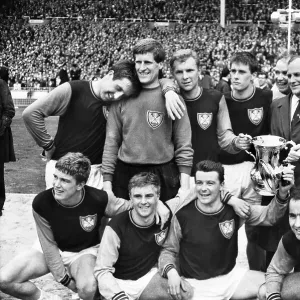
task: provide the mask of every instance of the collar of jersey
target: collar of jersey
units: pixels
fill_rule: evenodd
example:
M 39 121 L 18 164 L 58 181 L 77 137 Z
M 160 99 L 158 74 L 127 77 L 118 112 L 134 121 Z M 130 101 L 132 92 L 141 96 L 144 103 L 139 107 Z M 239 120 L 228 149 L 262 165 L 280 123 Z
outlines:
M 154 225 L 155 223 L 155 218 L 153 221 L 150 225 L 142 226 L 136 223 L 133 219 L 132 214 L 132 210 L 129 211 L 129 216 L 131 221 L 133 225 L 139 228 L 148 228 Z
M 85 195 L 85 188 L 83 187 L 82 191 L 83 191 L 81 200 L 75 205 L 73 206 L 67 206 L 63 204 L 59 201 L 55 199 L 55 196 L 54 198 L 55 200 L 59 205 L 64 207 L 65 208 L 74 208 L 78 206 L 83 202 Z M 53 197 L 54 195 L 54 189 L 52 189 Z
M 195 201 L 195 206 L 198 211 L 204 215 L 206 215 L 210 216 L 219 214 L 225 207 L 223 204 L 220 209 L 216 212 L 212 212 L 212 213 L 205 212 L 198 207 L 197 202 L 197 198 Z
M 231 92 L 231 96 L 234 101 L 241 102 L 245 102 L 251 99 L 251 97 L 252 99 L 254 95 L 256 90 L 256 88 L 253 84 L 253 90 L 252 94 L 248 97 L 244 99 L 238 99 L 233 96 L 233 91 Z
M 187 99 L 185 98 L 183 99 L 187 102 L 190 102 L 198 100 L 202 95 L 203 91 L 203 89 L 204 88 L 200 87 L 200 91 L 199 95 L 198 95 L 194 98 Z

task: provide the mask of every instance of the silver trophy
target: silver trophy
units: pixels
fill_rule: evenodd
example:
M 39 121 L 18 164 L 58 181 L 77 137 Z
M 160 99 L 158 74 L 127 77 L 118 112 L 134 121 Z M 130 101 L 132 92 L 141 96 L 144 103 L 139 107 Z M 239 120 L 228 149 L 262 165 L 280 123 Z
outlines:
M 253 138 L 247 134 L 246 136 L 251 139 L 256 151 L 256 157 L 248 151 L 245 151 L 249 154 L 255 159 L 255 164 L 250 174 L 252 180 L 254 184 L 254 188 L 260 195 L 269 196 L 275 195 L 281 179 L 283 164 L 279 164 L 279 158 L 281 150 L 289 144 L 295 145 L 294 141 L 287 141 L 283 138 L 278 136 L 268 135 L 257 136 Z

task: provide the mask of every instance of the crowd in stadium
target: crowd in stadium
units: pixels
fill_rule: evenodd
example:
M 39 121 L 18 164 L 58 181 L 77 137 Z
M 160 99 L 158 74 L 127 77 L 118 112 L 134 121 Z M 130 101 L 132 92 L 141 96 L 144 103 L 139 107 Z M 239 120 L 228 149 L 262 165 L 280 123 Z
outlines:
M 75 68 L 80 74 L 80 79 L 92 79 L 96 77 L 102 77 L 111 65 L 118 60 L 131 57 L 131 48 L 138 37 L 152 37 L 167 44 L 167 59 L 177 48 L 190 48 L 195 50 L 201 58 L 201 64 L 206 66 L 215 83 L 218 82 L 221 70 L 228 62 L 228 58 L 235 52 L 239 50 L 252 50 L 259 61 L 262 70 L 272 79 L 272 68 L 275 56 L 280 52 L 281 47 L 286 47 L 287 41 L 287 33 L 267 26 L 265 28 L 254 26 L 230 28 L 225 29 L 218 25 L 219 17 L 219 1 L 211 1 L 203 6 L 201 1 L 128 1 L 125 6 L 122 1 L 85 1 L 66 1 L 58 3 L 57 1 L 44 1 L 42 5 L 34 5 L 35 1 L 14 1 L 9 5 L 5 6 L 3 17 L 0 27 L 1 34 L 0 39 L 0 64 L 9 67 L 10 72 L 9 83 L 10 87 L 28 87 L 39 88 L 56 86 L 55 78 L 60 69 L 64 68 L 72 79 L 71 70 Z M 239 19 L 246 20 L 251 19 L 254 23 L 258 20 L 269 20 L 270 13 L 279 7 L 283 7 L 287 1 L 271 1 L 267 7 L 263 5 L 263 1 L 258 1 L 254 4 L 250 1 L 231 1 L 227 8 L 227 17 L 229 21 Z M 170 27 L 149 29 L 146 23 L 110 20 L 102 20 L 109 17 L 120 19 L 128 18 L 157 19 L 176 19 L 175 13 L 184 13 L 185 19 L 207 23 L 177 23 Z M 22 16 L 39 17 L 52 16 L 68 17 L 79 16 L 79 11 L 83 18 L 51 19 L 49 24 L 41 26 L 29 26 L 27 20 L 17 19 Z M 170 77 L 170 68 L 166 61 L 163 71 L 164 76 Z M 296 51 L 300 46 L 297 33 L 292 38 Z

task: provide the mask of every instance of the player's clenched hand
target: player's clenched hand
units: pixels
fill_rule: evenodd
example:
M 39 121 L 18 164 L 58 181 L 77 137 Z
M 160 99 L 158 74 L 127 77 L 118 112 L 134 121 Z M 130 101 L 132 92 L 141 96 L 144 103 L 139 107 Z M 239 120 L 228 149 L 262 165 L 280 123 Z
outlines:
M 290 165 L 288 166 L 283 168 L 282 173 L 282 181 L 280 181 L 279 186 L 279 196 L 284 199 L 285 198 L 286 198 L 289 192 L 289 191 L 294 184 L 294 168 L 296 168 L 292 165 Z M 285 184 L 281 184 L 283 180 Z
M 251 140 L 248 135 L 243 135 L 245 134 L 240 133 L 238 137 L 236 138 L 235 143 L 236 147 L 242 150 L 246 150 L 250 148 L 251 142 Z
M 167 273 L 168 281 L 168 292 L 173 298 L 177 300 L 181 300 L 181 280 L 182 280 L 175 268 L 173 268 Z
M 179 119 L 184 115 L 185 107 L 178 94 L 175 92 L 171 90 L 167 92 L 166 91 L 165 97 L 166 103 L 166 107 L 168 115 L 172 120 L 175 120 L 175 117 Z
M 250 213 L 250 205 L 244 200 L 233 196 L 233 198 L 232 196 L 228 202 L 228 204 L 232 206 L 236 214 L 240 217 L 245 219 L 249 217 Z
M 296 145 L 291 148 L 289 153 L 286 159 L 287 162 L 294 162 L 299 160 L 300 158 L 300 144 L 298 144 Z
M 161 222 L 161 231 L 163 228 L 165 223 L 166 223 L 170 216 L 170 210 L 159 200 L 157 205 L 156 214 L 156 224 L 160 224 L 158 223 Z

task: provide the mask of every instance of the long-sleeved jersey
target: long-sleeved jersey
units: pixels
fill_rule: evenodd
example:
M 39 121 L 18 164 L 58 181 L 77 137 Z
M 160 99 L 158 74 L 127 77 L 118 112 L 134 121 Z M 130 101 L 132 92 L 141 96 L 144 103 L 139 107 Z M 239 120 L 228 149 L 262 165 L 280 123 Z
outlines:
M 243 220 L 237 216 L 232 207 L 226 205 L 221 207 L 219 211 L 210 214 L 202 211 L 197 205 L 197 200 L 182 208 L 173 218 L 169 234 L 165 243 L 159 259 L 159 265 L 162 276 L 166 276 L 169 269 L 176 266 L 176 257 L 179 256 L 179 273 L 188 278 L 192 278 L 202 280 L 226 274 L 232 270 L 235 265 L 238 252 L 237 243 L 238 236 L 237 232 Z M 251 206 L 250 216 L 245 222 L 250 225 L 259 225 L 272 226 L 284 213 L 287 206 L 287 202 L 283 202 L 276 197 L 273 200 L 267 207 L 256 205 Z
M 218 91 L 210 89 L 201 89 L 201 94 L 194 99 L 185 100 L 192 130 L 192 145 L 194 152 L 193 163 L 194 167 L 199 161 L 209 159 L 209 160 L 218 161 L 218 156 L 221 148 L 226 151 L 233 154 L 238 153 L 241 149 L 236 148 L 234 142 L 237 137 L 232 130 L 227 105 L 224 96 Z
M 297 239 L 294 233 L 291 230 L 284 234 L 281 240 L 269 266 L 266 273 L 266 287 L 267 295 L 274 293 L 280 293 L 284 277 L 291 272 L 296 265 L 300 263 L 300 240 Z
M 159 225 L 154 223 L 145 227 L 140 226 L 134 222 L 131 212 L 125 212 L 114 217 L 106 227 L 103 235 L 98 253 L 94 272 L 97 279 L 100 292 L 106 299 L 121 299 L 125 298 L 125 293 L 121 289 L 116 279 L 136 280 L 146 274 L 154 267 L 157 262 L 161 247 L 166 238 L 170 226 L 170 222 L 166 222 L 162 231 Z M 177 197 L 166 202 L 173 214 L 183 206 L 195 199 L 195 191 L 188 194 L 184 193 Z
M 99 229 L 103 215 L 110 217 L 118 213 L 122 212 L 131 208 L 131 201 L 128 201 L 114 197 L 113 195 L 89 186 L 85 186 L 83 190 L 83 195 L 81 201 L 75 206 L 67 207 L 56 201 L 53 195 L 53 189 L 49 189 L 38 194 L 33 201 L 32 207 L 38 235 L 43 252 L 48 266 L 55 279 L 59 281 L 64 277 L 66 273 L 59 251 L 79 252 L 85 249 L 96 245 L 100 243 Z
M 160 87 L 149 89 L 143 89 L 137 98 L 122 101 L 111 106 L 107 126 L 107 134 L 104 149 L 102 164 L 102 168 L 104 181 L 112 181 L 113 176 L 117 159 L 130 164 L 143 165 L 145 164 L 158 165 L 169 162 L 174 158 L 179 169 L 180 173 L 185 173 L 190 174 L 193 160 L 193 152 L 191 144 L 191 128 L 187 113 L 180 119 L 173 121 L 168 117 L 162 92 Z

